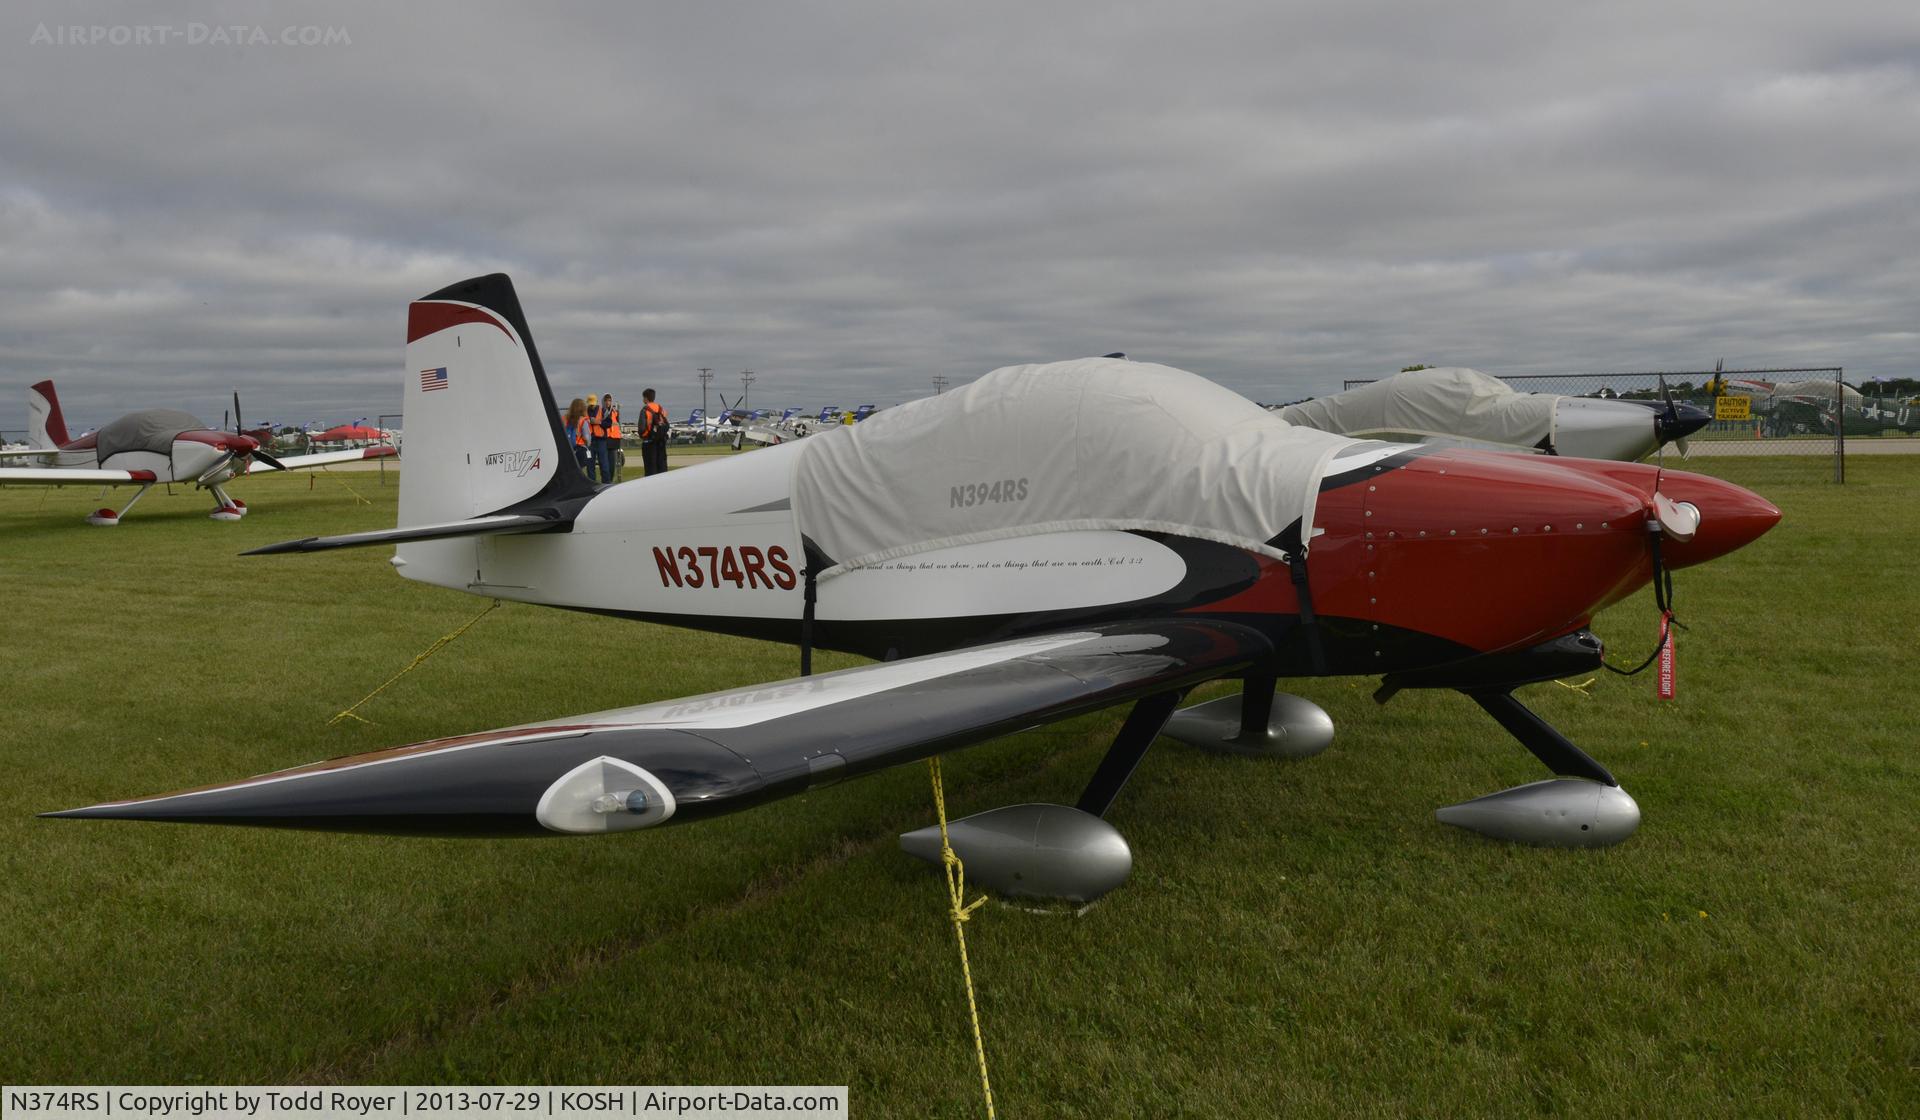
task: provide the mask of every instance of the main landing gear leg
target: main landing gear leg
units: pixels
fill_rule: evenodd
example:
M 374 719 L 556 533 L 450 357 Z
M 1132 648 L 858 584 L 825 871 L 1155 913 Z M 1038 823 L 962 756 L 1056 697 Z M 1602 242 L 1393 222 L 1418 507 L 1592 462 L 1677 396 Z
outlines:
M 108 526 L 117 525 L 120 518 L 130 511 L 133 507 L 152 487 L 153 483 L 145 483 L 123 507 L 117 512 L 109 508 L 101 508 L 88 515 L 86 519 L 91 526 Z
M 1169 737 L 1206 750 L 1262 757 L 1307 758 L 1324 751 L 1333 739 L 1334 725 L 1329 715 L 1311 701 L 1289 694 L 1276 694 L 1277 678 L 1271 674 L 1257 674 L 1246 677 L 1241 695 L 1218 698 L 1174 713 L 1163 732 Z
M 1104 816 L 1154 740 L 1166 726 L 1184 693 L 1169 692 L 1148 697 L 1136 703 L 1079 799 L 1077 806 L 1079 812 L 1098 817 Z
M 993 809 L 948 823 L 948 839 L 970 878 L 1008 896 L 1090 903 L 1125 882 L 1132 868 L 1131 851 L 1121 834 L 1102 818 L 1172 714 L 1183 694 L 1176 691 L 1148 696 L 1135 704 L 1075 807 L 1055 804 L 1024 804 Z M 936 865 L 942 860 L 938 826 L 901 835 L 902 851 Z
M 1641 821 L 1638 806 L 1604 767 L 1513 697 L 1509 690 L 1462 690 L 1559 777 L 1519 786 L 1435 811 L 1439 821 L 1498 838 L 1545 846 L 1566 847 L 1602 847 L 1621 842 L 1633 834 Z

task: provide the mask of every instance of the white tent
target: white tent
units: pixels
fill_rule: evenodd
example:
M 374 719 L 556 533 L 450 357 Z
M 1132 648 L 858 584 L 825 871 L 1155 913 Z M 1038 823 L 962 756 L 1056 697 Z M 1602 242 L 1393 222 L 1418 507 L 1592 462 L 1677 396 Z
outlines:
M 1417 440 L 1430 438 L 1531 448 L 1554 434 L 1555 396 L 1517 392 L 1496 378 L 1469 368 L 1453 367 L 1408 372 L 1324 398 L 1319 398 L 1283 408 L 1277 414 L 1290 424 L 1357 437 Z
M 1308 539 L 1318 484 L 1328 459 L 1354 441 L 1287 424 L 1275 414 L 1199 376 L 1167 366 L 1114 359 L 1083 359 L 1049 364 L 1004 367 L 958 389 L 877 413 L 866 421 L 807 439 L 793 475 L 792 505 L 799 526 L 835 563 L 823 576 L 917 552 L 1012 536 L 1090 529 L 1161 531 L 1228 543 L 1280 557 L 1271 541 L 1297 519 Z

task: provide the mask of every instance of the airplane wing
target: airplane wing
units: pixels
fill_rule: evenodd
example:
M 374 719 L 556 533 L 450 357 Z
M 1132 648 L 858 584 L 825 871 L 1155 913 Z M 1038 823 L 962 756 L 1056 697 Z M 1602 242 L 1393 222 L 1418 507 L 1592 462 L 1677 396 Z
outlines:
M 1265 636 L 1236 624 L 1172 618 L 1095 626 L 660 703 L 439 740 L 343 758 L 223 785 L 54 813 L 48 816 L 256 825 L 374 833 L 503 836 L 611 832 L 716 815 L 1123 702 L 1188 688 L 1205 680 L 1237 673 L 1273 652 Z
M 396 457 L 399 451 L 391 445 L 373 445 L 367 447 L 295 456 L 276 457 L 280 466 L 276 467 L 257 459 L 249 461 L 248 474 L 280 469 L 297 470 L 333 464 Z
M 59 485 L 79 483 L 113 485 L 154 483 L 158 479 L 153 471 L 46 467 L 42 468 L 0 468 L 0 484 Z

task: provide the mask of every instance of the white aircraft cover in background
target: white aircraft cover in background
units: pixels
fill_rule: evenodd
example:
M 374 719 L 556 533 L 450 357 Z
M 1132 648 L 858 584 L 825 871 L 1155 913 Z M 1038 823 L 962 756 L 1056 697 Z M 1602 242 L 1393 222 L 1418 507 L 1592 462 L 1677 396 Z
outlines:
M 1452 367 L 1410 371 L 1333 395 L 1283 407 L 1277 411 L 1289 423 L 1353 437 L 1450 446 L 1527 451 L 1581 458 L 1638 461 L 1670 441 L 1681 441 L 1712 419 L 1705 410 L 1682 402 L 1634 401 L 1520 392 L 1496 378 L 1469 368 Z

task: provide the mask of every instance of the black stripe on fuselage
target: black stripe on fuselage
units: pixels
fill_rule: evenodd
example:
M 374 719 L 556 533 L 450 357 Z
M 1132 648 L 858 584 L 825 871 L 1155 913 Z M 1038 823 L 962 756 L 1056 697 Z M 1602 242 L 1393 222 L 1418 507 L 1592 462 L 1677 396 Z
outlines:
M 1174 615 L 1234 622 L 1262 633 L 1275 647 L 1269 670 L 1283 676 L 1314 676 L 1310 648 L 1298 631 L 1300 616 L 1290 613 L 1208 612 L 1207 605 L 1222 602 L 1252 587 L 1262 574 L 1259 559 L 1243 549 L 1219 543 L 1143 531 L 1135 534 L 1158 542 L 1178 553 L 1186 568 L 1182 581 L 1161 594 L 1123 603 L 1063 610 L 917 619 L 815 619 L 813 647 L 883 660 L 892 660 L 1100 624 Z M 1448 663 L 1476 653 L 1453 641 L 1366 620 L 1319 616 L 1327 661 L 1325 675 L 1370 674 Z M 794 645 L 800 642 L 801 620 L 625 610 L 579 606 L 566 609 Z
M 1376 475 L 1407 465 L 1413 461 L 1441 450 L 1441 448 L 1429 446 L 1411 447 L 1366 465 L 1341 472 L 1324 474 L 1319 485 L 1319 492 L 1324 494 L 1354 484 L 1371 480 Z M 1337 457 L 1330 466 L 1339 462 Z

